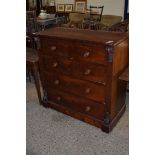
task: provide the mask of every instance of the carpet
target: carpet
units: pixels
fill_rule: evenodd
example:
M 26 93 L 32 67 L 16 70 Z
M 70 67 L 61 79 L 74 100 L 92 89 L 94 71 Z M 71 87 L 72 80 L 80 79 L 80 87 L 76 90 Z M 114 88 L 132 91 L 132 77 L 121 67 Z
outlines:
M 26 86 L 27 91 L 26 108 L 26 147 L 27 155 L 128 155 L 129 153 L 128 148 L 129 150 L 129 128 L 128 123 L 129 123 L 128 92 L 127 95 L 127 100 L 126 98 L 127 107 L 126 111 L 112 132 L 108 134 L 101 131 L 101 129 L 95 127 L 66 115 L 49 108 L 45 108 L 39 104 L 37 97 L 36 91 L 33 83 L 27 82 L 27 88 Z

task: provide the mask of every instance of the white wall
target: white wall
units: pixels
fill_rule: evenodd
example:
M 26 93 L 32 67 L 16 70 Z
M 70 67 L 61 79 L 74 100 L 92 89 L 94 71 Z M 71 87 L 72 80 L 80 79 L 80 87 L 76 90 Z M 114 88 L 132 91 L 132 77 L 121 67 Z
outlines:
M 104 14 L 118 15 L 124 17 L 124 10 L 125 0 L 87 0 L 87 7 L 88 9 L 90 4 L 92 5 L 99 6 L 104 5 L 103 15 Z M 55 0 L 56 4 L 74 4 L 75 0 Z

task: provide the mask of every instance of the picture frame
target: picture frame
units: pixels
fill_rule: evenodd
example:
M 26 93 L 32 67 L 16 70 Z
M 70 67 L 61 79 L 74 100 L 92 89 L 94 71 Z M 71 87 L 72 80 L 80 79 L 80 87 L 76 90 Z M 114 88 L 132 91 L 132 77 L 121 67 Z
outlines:
M 72 12 L 73 10 L 73 4 L 66 4 L 65 7 L 65 12 Z
M 64 12 L 65 10 L 65 5 L 63 4 L 57 4 L 57 11 L 60 12 Z
M 87 4 L 87 0 L 76 0 L 75 3 L 75 12 L 85 12 L 86 10 Z
M 55 0 L 48 0 L 49 2 L 49 6 L 55 6 Z

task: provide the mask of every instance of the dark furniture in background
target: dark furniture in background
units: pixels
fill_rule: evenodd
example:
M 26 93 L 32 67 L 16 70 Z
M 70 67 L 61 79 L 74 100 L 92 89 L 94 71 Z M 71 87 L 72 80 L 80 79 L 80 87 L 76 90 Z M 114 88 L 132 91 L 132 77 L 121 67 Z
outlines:
M 40 83 L 39 76 L 40 78 L 39 73 L 39 62 L 37 50 L 32 48 L 26 48 L 26 71 L 29 76 L 31 72 L 34 78 L 35 84 L 35 85 L 37 92 L 39 101 L 41 104 L 41 94 L 40 87 Z M 29 77 L 30 79 L 30 76 Z
M 51 14 L 55 14 L 56 12 L 56 6 L 43 6 L 43 10 L 46 10 L 46 13 Z
M 30 11 L 26 11 L 26 46 L 29 47 L 34 48 L 35 46 L 35 42 L 33 34 L 34 33 L 38 31 L 37 22 L 37 20 L 36 11 L 34 10 Z
M 32 11 L 32 10 L 36 11 L 36 15 L 38 16 L 40 12 L 40 11 L 42 8 L 42 0 L 36 0 L 36 6 L 35 6 L 32 8 L 30 7 L 29 0 L 26 0 L 26 11 Z
M 40 13 L 41 8 L 42 10 L 42 0 L 36 0 L 36 11 L 37 17 Z
M 56 17 L 63 17 L 64 19 L 64 23 L 66 23 L 70 20 L 69 19 L 70 12 L 56 12 Z
M 110 132 L 125 111 L 126 83 L 118 78 L 122 72 L 128 65 L 128 33 L 117 33 L 75 29 L 53 28 L 40 32 L 37 33 L 38 40 L 40 73 L 43 90 L 43 97 L 42 104 L 46 107 L 50 107 L 83 121 L 98 127 L 106 132 Z

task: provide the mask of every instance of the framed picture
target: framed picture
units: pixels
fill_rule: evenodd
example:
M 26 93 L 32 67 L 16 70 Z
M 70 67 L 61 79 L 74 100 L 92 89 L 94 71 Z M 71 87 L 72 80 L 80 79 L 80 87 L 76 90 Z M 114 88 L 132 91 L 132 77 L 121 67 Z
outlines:
M 55 6 L 55 0 L 48 0 L 49 2 L 49 6 Z
M 72 12 L 73 10 L 73 4 L 66 4 L 65 7 L 65 12 Z
M 63 4 L 57 4 L 57 11 L 60 12 L 64 12 L 65 10 L 65 5 Z
M 75 12 L 85 12 L 87 4 L 87 1 L 85 0 L 76 0 L 75 3 Z

